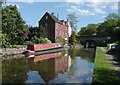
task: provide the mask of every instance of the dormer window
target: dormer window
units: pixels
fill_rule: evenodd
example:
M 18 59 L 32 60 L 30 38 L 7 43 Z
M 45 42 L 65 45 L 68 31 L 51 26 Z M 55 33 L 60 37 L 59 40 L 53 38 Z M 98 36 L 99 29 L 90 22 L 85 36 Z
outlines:
M 48 16 L 46 16 L 46 19 L 48 19 Z

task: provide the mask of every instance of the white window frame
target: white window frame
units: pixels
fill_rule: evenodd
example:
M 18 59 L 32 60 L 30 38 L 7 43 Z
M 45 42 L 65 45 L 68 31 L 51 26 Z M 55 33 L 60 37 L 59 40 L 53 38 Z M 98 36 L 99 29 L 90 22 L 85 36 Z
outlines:
M 46 16 L 46 21 L 48 18 L 48 16 Z

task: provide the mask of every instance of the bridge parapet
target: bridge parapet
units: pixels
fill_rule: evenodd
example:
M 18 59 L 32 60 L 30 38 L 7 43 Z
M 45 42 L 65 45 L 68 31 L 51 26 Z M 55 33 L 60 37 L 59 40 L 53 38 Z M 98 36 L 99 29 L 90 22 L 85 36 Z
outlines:
M 112 37 L 110 36 L 98 35 L 94 35 L 92 36 L 76 36 L 76 40 L 79 40 L 81 44 L 85 46 L 86 48 L 86 43 L 89 42 L 89 44 L 94 42 L 95 45 L 97 45 L 101 44 L 106 43 L 112 39 Z

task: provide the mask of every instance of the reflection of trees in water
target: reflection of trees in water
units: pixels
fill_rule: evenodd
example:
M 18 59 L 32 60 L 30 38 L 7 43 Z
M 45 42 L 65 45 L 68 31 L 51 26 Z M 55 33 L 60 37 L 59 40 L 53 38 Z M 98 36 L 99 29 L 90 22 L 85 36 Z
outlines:
M 74 58 L 75 60 L 76 49 L 72 48 L 74 49 L 69 49 L 69 54 L 73 60 Z
M 29 62 L 28 63 L 28 70 L 33 71 L 38 71 L 38 73 L 44 81 L 46 83 L 47 83 L 51 80 L 53 80 L 56 76 L 55 71 L 55 67 L 54 62 L 55 64 L 55 58 L 50 58 L 52 59 L 42 60 L 40 61 L 35 63 L 31 61 Z
M 69 50 L 70 55 L 72 59 L 75 59 L 75 56 L 80 56 L 82 60 L 83 59 L 84 59 L 88 61 L 89 62 L 94 62 L 95 53 L 95 49 L 93 48 L 88 49 L 82 48 L 78 48 L 80 49 L 73 49 Z
M 71 62 L 72 62 L 68 72 L 69 77 L 70 76 L 74 76 L 75 75 L 78 68 L 76 64 L 76 58 L 77 60 L 76 55 L 78 58 L 78 56 L 82 58 L 80 59 L 84 59 L 91 63 L 95 62 L 94 61 L 94 59 L 95 49 L 87 49 L 87 50 L 83 48 L 76 49 L 72 48 L 74 49 L 69 49 L 69 54 L 71 58 Z
M 27 73 L 26 69 L 27 71 L 26 64 L 26 60 L 23 58 L 19 59 L 15 59 L 7 60 L 3 60 L 2 63 L 3 67 L 2 65 L 3 69 L 2 67 L 2 79 L 3 77 L 2 82 L 5 83 L 24 83 L 27 79 L 28 76 Z
M 56 74 L 55 69 L 55 63 L 56 65 L 55 59 L 58 60 L 63 58 L 61 57 L 58 58 L 53 58 L 45 60 L 40 61 L 35 63 L 32 61 L 28 61 L 26 64 L 26 59 L 28 58 L 15 59 L 7 60 L 3 60 L 3 83 L 7 82 L 7 83 L 11 82 L 18 83 L 20 82 L 23 83 L 27 80 L 28 76 L 27 73 L 30 71 L 38 71 L 38 73 L 44 81 L 44 82 L 49 83 L 50 80 L 54 80 L 57 77 L 58 73 L 63 73 L 64 75 L 65 69 L 68 69 L 68 67 L 64 69 L 64 71 L 63 72 L 59 71 Z M 89 56 L 91 52 L 92 54 L 93 50 L 89 52 L 89 51 L 86 50 L 86 51 L 83 49 L 69 49 L 69 52 L 70 58 L 69 57 L 68 60 L 70 59 L 69 63 L 70 64 L 69 67 L 70 67 L 68 73 L 69 76 L 74 76 L 76 72 L 76 68 L 77 70 L 78 68 L 76 64 L 76 58 L 77 60 L 76 56 L 80 56 L 83 59 L 88 59 L 88 61 L 92 59 L 93 58 Z M 64 53 L 64 56 L 67 52 L 64 51 L 63 55 Z M 67 55 L 66 57 L 68 57 Z M 34 60 L 33 58 L 32 60 Z

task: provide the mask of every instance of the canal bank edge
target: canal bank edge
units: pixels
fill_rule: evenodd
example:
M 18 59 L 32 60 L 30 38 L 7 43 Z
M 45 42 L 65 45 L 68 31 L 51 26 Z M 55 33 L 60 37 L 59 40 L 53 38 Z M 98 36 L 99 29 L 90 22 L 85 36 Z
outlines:
M 94 65 L 93 78 L 92 85 L 99 84 L 103 84 L 116 85 L 120 84 L 120 82 L 118 76 L 118 71 L 116 71 L 115 61 L 111 60 L 108 59 L 111 59 L 113 56 L 105 54 L 107 53 L 99 47 L 97 47 L 96 52 L 95 62 Z

